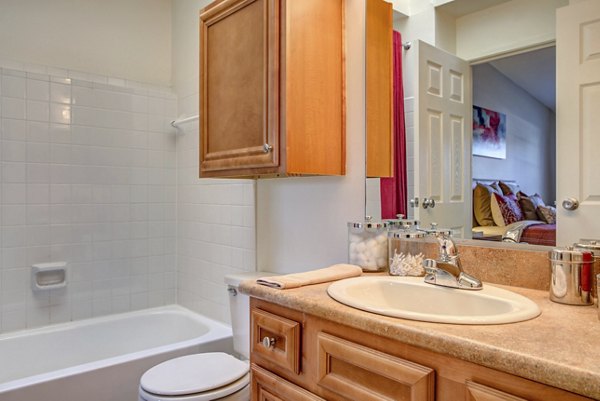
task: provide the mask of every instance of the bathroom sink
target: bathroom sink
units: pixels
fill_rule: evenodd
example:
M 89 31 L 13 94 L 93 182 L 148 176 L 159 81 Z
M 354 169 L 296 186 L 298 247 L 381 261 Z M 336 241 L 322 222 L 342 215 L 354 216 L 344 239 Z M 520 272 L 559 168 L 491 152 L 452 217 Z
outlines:
M 328 294 L 338 302 L 362 310 L 383 315 L 407 319 L 441 323 L 464 324 L 500 324 L 517 322 L 536 318 L 541 312 L 538 306 L 532 301 L 525 297 L 510 291 L 484 284 L 484 289 L 477 291 L 472 291 L 436 286 L 424 283 L 422 277 L 402 277 L 384 276 L 368 277 L 364 276 L 337 281 L 328 287 Z

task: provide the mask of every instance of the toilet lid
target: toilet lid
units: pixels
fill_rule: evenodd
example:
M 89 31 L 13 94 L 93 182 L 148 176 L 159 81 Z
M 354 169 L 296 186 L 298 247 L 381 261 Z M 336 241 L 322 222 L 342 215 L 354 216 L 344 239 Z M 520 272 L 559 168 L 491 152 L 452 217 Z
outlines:
M 142 376 L 140 384 L 143 389 L 148 392 L 161 395 L 183 395 L 199 393 L 225 386 L 243 377 L 249 370 L 248 364 L 235 358 L 228 354 L 219 352 L 217 353 L 204 353 L 185 356 L 169 360 L 157 365 L 150 369 Z

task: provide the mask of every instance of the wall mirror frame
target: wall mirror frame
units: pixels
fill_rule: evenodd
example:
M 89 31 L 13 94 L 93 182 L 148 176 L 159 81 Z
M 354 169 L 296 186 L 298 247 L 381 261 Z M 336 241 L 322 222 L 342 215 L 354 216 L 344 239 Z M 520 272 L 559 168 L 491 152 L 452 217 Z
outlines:
M 391 41 L 378 42 L 374 37 L 382 37 L 386 31 L 406 28 L 409 17 L 392 10 L 392 5 L 382 0 L 367 0 L 366 49 L 367 117 L 366 159 L 367 161 L 365 183 L 366 187 L 365 214 L 381 218 L 381 198 L 382 194 L 380 178 L 391 176 L 386 174 L 372 173 L 374 163 L 385 151 L 393 146 L 392 133 L 393 126 L 389 127 L 389 135 L 381 134 L 383 123 L 370 123 L 370 119 L 383 119 L 386 115 L 393 116 L 393 110 L 388 113 L 386 101 L 391 98 L 390 88 L 393 81 L 393 65 L 386 70 L 380 66 L 378 70 L 369 67 L 375 58 L 381 65 L 381 53 L 392 46 Z M 464 78 L 469 81 L 465 88 L 471 93 L 471 74 L 476 70 L 490 69 L 500 70 L 504 59 L 513 57 L 517 59 L 526 54 L 543 53 L 543 57 L 548 58 L 548 49 L 554 49 L 557 40 L 540 34 L 541 39 L 536 42 L 531 41 L 525 45 L 519 44 L 494 52 L 489 52 L 485 56 L 473 57 L 467 61 L 469 75 Z M 496 171 L 484 175 L 479 171 L 471 171 L 471 168 L 477 168 L 481 161 L 472 159 L 480 157 L 472 157 L 471 143 L 469 141 L 468 152 L 462 160 L 469 173 L 464 175 L 462 184 L 471 192 L 464 201 L 469 205 L 465 210 L 463 231 L 451 226 L 462 238 L 470 239 L 472 235 L 473 220 L 472 203 L 472 179 L 503 179 L 509 182 L 518 182 L 519 178 L 513 175 L 504 176 Z M 454 20 L 470 13 L 481 13 L 488 12 L 482 8 L 484 3 L 489 7 L 501 6 L 505 3 L 510 3 L 510 0 L 496 0 L 488 2 L 481 2 L 470 0 L 453 0 L 454 8 L 435 8 L 430 10 L 435 20 L 446 19 L 445 25 L 448 25 L 448 20 Z M 411 57 L 415 57 L 415 44 L 419 36 L 414 31 L 414 25 L 412 30 L 402 37 L 413 45 L 410 50 L 403 50 L 404 88 L 406 99 L 414 95 L 413 89 L 407 87 L 407 82 L 416 77 L 415 71 L 410 69 Z M 413 165 L 413 169 L 408 168 L 408 183 L 406 211 L 409 217 L 414 217 L 422 221 L 429 222 L 427 218 L 423 218 L 424 213 L 416 217 L 408 202 L 419 194 L 418 189 L 418 166 Z M 545 185 L 543 190 L 526 184 L 526 190 L 530 192 L 544 192 L 545 203 L 552 205 L 557 201 L 555 173 L 549 170 L 545 176 L 552 181 L 549 185 Z M 518 244 L 503 242 L 482 241 L 475 239 L 473 243 L 478 245 L 508 247 L 518 246 L 521 250 L 526 244 Z M 469 139 L 471 141 L 472 105 L 479 101 L 475 94 L 472 100 L 467 97 L 469 114 L 462 124 L 468 125 Z M 551 129 L 547 133 L 555 139 L 556 133 L 555 110 L 551 104 L 548 107 L 552 120 L 548 125 Z M 411 120 L 410 111 L 407 107 L 408 113 L 405 113 L 407 127 L 406 142 L 413 140 L 408 124 L 418 124 Z M 446 48 L 454 46 L 454 53 L 461 53 L 456 50 L 456 42 L 450 46 L 441 39 L 435 44 Z M 552 142 L 545 151 L 549 155 L 555 155 L 555 141 L 548 141 Z M 556 7 L 568 5 L 568 0 L 555 0 Z M 408 148 L 406 152 L 409 160 L 417 150 Z M 548 160 L 551 170 L 556 168 L 556 160 Z M 391 157 L 386 153 L 383 158 L 386 164 Z M 390 28 L 388 16 L 386 12 L 391 13 L 392 24 Z M 547 30 L 552 33 L 555 26 L 551 26 Z M 415 100 L 414 109 L 420 107 Z M 378 26 L 374 27 L 376 23 L 385 25 L 385 27 Z M 543 245 L 553 245 L 542 241 Z M 422 212 L 422 196 L 420 210 Z

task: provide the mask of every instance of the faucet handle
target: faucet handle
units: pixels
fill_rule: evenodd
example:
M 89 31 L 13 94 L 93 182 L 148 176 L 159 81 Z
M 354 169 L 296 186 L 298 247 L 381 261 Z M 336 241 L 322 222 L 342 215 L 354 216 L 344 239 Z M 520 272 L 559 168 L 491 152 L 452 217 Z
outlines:
M 437 266 L 437 262 L 433 259 L 427 259 L 423 260 L 422 264 L 426 273 L 429 274 L 435 274 L 438 270 Z

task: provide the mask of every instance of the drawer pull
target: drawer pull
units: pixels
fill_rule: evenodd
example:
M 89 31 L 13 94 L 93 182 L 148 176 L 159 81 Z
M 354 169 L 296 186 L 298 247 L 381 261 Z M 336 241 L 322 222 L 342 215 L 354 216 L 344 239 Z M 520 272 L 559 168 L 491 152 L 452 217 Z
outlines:
M 263 346 L 266 348 L 274 348 L 276 341 L 276 339 L 272 337 L 270 338 L 266 336 L 265 336 L 262 341 Z

